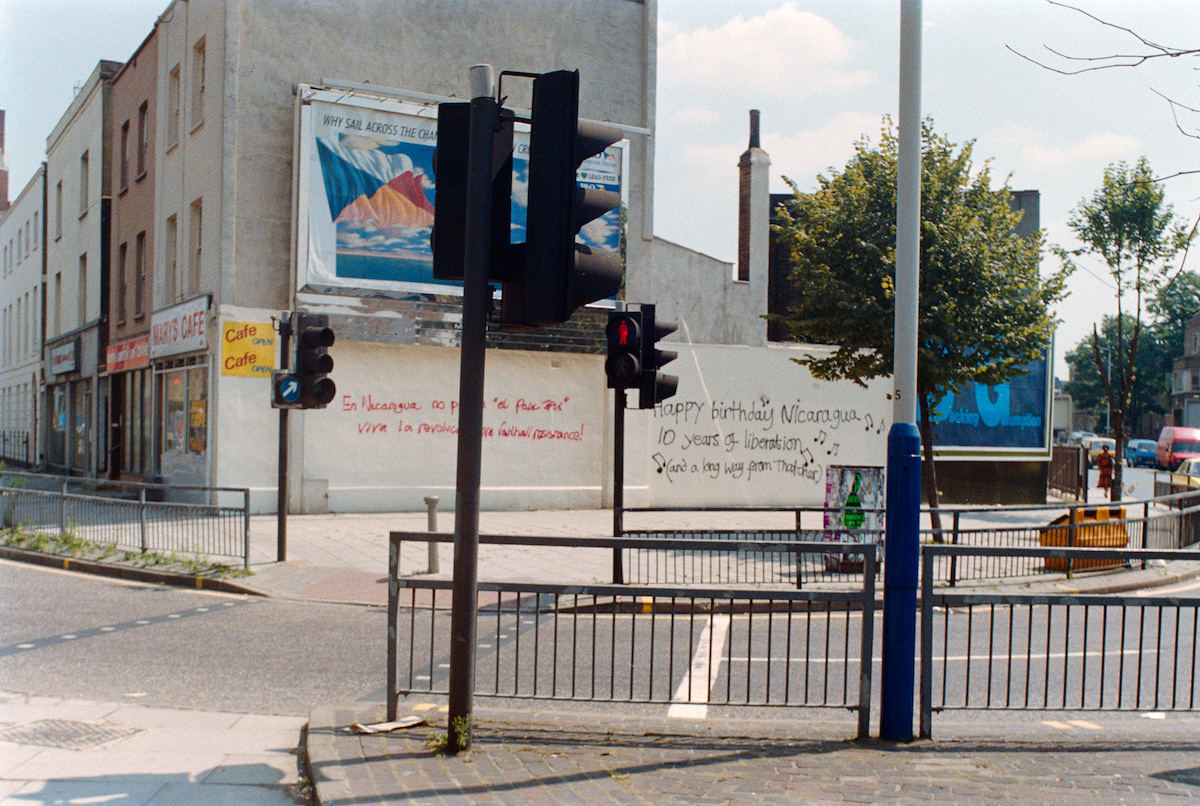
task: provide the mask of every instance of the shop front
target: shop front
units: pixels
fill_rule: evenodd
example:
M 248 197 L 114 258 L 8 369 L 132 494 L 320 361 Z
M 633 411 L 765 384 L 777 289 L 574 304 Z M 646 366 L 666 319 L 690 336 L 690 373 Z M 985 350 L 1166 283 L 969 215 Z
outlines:
M 206 295 L 156 313 L 153 318 L 149 349 L 153 381 L 155 420 L 161 426 L 154 436 L 157 441 L 158 474 L 168 484 L 208 485 L 209 481 L 209 405 L 211 376 L 207 330 L 210 298 Z
M 107 347 L 109 433 L 107 446 L 109 455 L 108 467 L 110 475 L 115 478 L 150 480 L 156 475 L 155 468 L 154 388 L 149 353 L 150 335 L 143 334 Z
M 66 474 L 89 475 L 94 472 L 96 465 L 94 450 L 95 428 L 95 378 L 87 373 L 82 336 L 76 335 L 66 340 L 51 344 L 48 351 L 47 398 L 50 415 L 46 421 L 45 460 L 49 469 Z

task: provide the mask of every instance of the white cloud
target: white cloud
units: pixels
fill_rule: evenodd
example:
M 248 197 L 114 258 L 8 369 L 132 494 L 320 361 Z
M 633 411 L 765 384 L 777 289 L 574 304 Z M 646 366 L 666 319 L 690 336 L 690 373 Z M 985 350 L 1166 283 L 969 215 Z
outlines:
M 848 67 L 857 50 L 856 43 L 840 31 L 828 20 L 816 14 L 798 9 L 795 3 L 790 2 L 755 17 L 736 16 L 716 29 L 703 28 L 687 31 L 670 22 L 659 22 L 658 78 L 660 87 L 706 92 L 714 104 L 725 102 L 722 92 L 743 92 L 750 86 L 760 96 L 794 100 L 816 94 L 851 90 L 874 81 L 873 72 Z

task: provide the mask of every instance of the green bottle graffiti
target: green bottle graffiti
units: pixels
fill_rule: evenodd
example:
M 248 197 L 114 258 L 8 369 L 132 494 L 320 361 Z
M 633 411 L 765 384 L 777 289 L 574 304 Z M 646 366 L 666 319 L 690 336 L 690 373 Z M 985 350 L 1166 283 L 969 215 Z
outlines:
M 861 483 L 861 474 L 856 473 L 851 491 L 845 499 L 843 517 L 843 525 L 849 529 L 856 529 L 862 527 L 865 521 L 865 515 L 863 511 L 859 491 Z

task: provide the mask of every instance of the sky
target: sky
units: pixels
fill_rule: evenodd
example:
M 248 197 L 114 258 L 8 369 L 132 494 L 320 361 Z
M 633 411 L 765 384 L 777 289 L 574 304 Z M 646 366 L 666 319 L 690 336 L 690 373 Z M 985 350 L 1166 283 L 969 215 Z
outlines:
M 659 0 L 654 234 L 730 262 L 736 256 L 737 161 L 747 145 L 750 109 L 760 109 L 762 146 L 771 157 L 771 192 L 787 192 L 786 176 L 803 191 L 815 189 L 817 175 L 842 168 L 862 137 L 877 145 L 885 116 L 898 117 L 899 0 Z M 994 183 L 1041 192 L 1041 222 L 1049 243 L 1075 250 L 1079 245 L 1067 223 L 1073 209 L 1099 189 L 1106 165 L 1146 156 L 1157 176 L 1200 170 L 1200 139 L 1182 134 L 1163 95 L 1200 108 L 1198 59 L 1149 61 L 1140 66 L 1061 76 L 1013 54 L 1015 50 L 1061 68 L 1072 66 L 1050 51 L 1083 57 L 1142 52 L 1133 36 L 1046 0 L 924 0 L 923 10 L 921 111 L 939 133 L 959 144 L 974 140 L 975 166 L 989 165 Z M 99 59 L 124 60 L 137 48 L 168 0 L 0 0 L 0 105 L 7 113 L 6 151 L 12 198 L 20 192 L 44 156 L 45 139 Z M 1146 39 L 1175 47 L 1200 47 L 1200 2 L 1187 0 L 1076 0 L 1080 7 L 1111 24 L 1131 28 Z M 1055 375 L 1067 376 L 1060 357 L 1079 343 L 1102 315 L 1116 313 L 1115 290 L 1100 259 L 1084 256 L 1058 309 Z M 1200 216 L 1200 173 L 1164 180 L 1166 199 L 1189 225 Z M 1194 133 L 1200 131 L 1200 114 L 1179 121 Z M 1199 247 L 1189 257 L 1185 268 L 1200 271 Z M 1057 258 L 1046 254 L 1043 270 L 1057 269 Z

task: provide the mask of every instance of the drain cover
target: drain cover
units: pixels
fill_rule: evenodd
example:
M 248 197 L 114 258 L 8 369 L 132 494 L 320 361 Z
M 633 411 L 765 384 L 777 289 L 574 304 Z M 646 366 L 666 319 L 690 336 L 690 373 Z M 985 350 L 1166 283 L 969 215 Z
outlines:
M 55 719 L 48 719 L 34 722 L 5 725 L 0 726 L 0 740 L 14 743 L 76 750 L 93 748 L 141 732 L 140 728 L 114 724 Z

